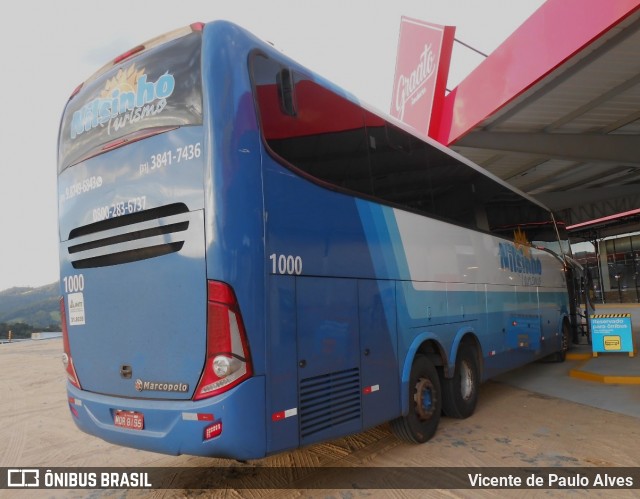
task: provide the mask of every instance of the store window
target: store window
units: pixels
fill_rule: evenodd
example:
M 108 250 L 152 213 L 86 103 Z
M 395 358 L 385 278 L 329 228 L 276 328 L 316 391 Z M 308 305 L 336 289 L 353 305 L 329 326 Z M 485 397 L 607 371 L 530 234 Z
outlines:
M 640 302 L 640 282 L 639 278 L 640 266 L 640 235 L 635 235 L 605 241 L 605 247 L 607 258 L 607 268 L 609 280 L 609 285 L 605 296 L 611 301 L 618 301 L 622 303 Z
M 593 280 L 593 285 L 596 302 L 603 303 L 640 303 L 640 234 L 631 234 L 615 238 L 582 242 L 572 244 L 572 250 L 575 257 L 581 265 L 589 270 Z

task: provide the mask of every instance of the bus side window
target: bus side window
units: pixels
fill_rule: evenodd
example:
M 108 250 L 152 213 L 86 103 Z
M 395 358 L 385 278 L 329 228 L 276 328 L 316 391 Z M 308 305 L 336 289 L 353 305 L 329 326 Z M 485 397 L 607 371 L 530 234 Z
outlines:
M 426 145 L 410 134 L 366 111 L 366 119 L 367 133 L 369 137 L 369 151 L 371 163 L 373 194 L 378 199 L 426 213 L 433 213 L 433 200 L 430 181 L 426 167 Z
M 518 195 L 504 186 L 486 177 L 482 177 L 478 180 L 482 196 L 481 200 L 484 205 L 490 232 L 497 236 L 520 242 L 526 241 L 530 244 L 544 247 L 560 254 L 560 250 L 555 229 L 550 212 L 531 201 Z
M 445 220 L 449 220 L 458 225 L 477 230 L 477 194 L 475 190 L 475 181 L 479 174 L 470 167 L 436 148 L 432 147 L 428 150 L 427 159 L 427 169 L 432 188 L 433 204 L 433 215 Z
M 479 230 L 512 240 L 526 236 L 527 241 L 555 250 L 559 249 L 549 212 L 461 161 L 368 111 L 305 74 L 292 70 L 260 53 L 252 57 L 251 72 L 263 136 L 270 152 L 286 166 L 293 167 L 316 180 L 357 193 L 373 196 L 383 202 L 399 206 L 475 230 Z
M 363 114 L 359 106 L 300 72 L 291 70 L 260 54 L 253 56 L 252 76 L 263 136 L 271 153 L 289 165 L 316 179 L 334 186 L 365 194 L 371 194 L 371 182 Z

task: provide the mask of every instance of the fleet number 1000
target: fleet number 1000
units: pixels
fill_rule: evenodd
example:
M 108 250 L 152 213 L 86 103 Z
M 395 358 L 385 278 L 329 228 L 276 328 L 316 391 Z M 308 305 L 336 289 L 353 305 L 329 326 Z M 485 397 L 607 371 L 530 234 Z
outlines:
M 302 271 L 302 258 L 298 256 L 279 254 L 281 255 L 272 254 L 268 257 L 271 261 L 272 271 L 273 274 L 291 275 L 301 275 Z
M 83 292 L 84 288 L 84 278 L 83 274 L 75 274 L 77 275 L 65 276 L 63 279 L 65 293 Z

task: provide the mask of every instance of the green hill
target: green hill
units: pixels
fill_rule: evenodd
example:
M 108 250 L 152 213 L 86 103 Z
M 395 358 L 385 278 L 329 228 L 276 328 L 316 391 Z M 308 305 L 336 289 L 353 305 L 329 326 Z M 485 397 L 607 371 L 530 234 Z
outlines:
M 59 286 L 56 282 L 51 284 L 36 288 L 26 287 L 14 287 L 0 292 L 0 323 L 12 324 L 17 323 L 24 323 L 37 328 L 47 328 L 48 326 L 60 324 L 59 300 Z

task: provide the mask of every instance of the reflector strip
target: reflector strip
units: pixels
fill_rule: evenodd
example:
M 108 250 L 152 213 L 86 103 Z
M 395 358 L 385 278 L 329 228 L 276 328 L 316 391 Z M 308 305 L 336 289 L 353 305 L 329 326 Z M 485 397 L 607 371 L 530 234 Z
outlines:
M 272 416 L 272 420 L 274 421 L 278 421 L 289 417 L 296 416 L 297 414 L 297 408 L 293 408 L 287 410 L 278 412 L 273 414 Z
M 82 400 L 73 398 L 74 397 L 69 397 L 68 400 L 70 404 L 73 404 L 78 406 L 82 406 Z
M 489 356 L 494 356 L 496 355 L 496 351 L 494 350 L 495 351 L 491 351 L 489 354 Z
M 363 388 L 363 393 L 365 394 L 369 394 L 373 392 L 379 391 L 380 389 L 379 385 L 375 384 L 377 385 L 374 385 L 366 387 Z
M 184 420 L 195 421 L 212 421 L 214 420 L 214 416 L 213 414 L 201 413 L 189 413 L 183 412 L 182 415 L 182 419 Z
M 204 430 L 204 438 L 205 440 L 209 440 L 220 435 L 222 432 L 222 423 L 221 421 L 209 426 Z

